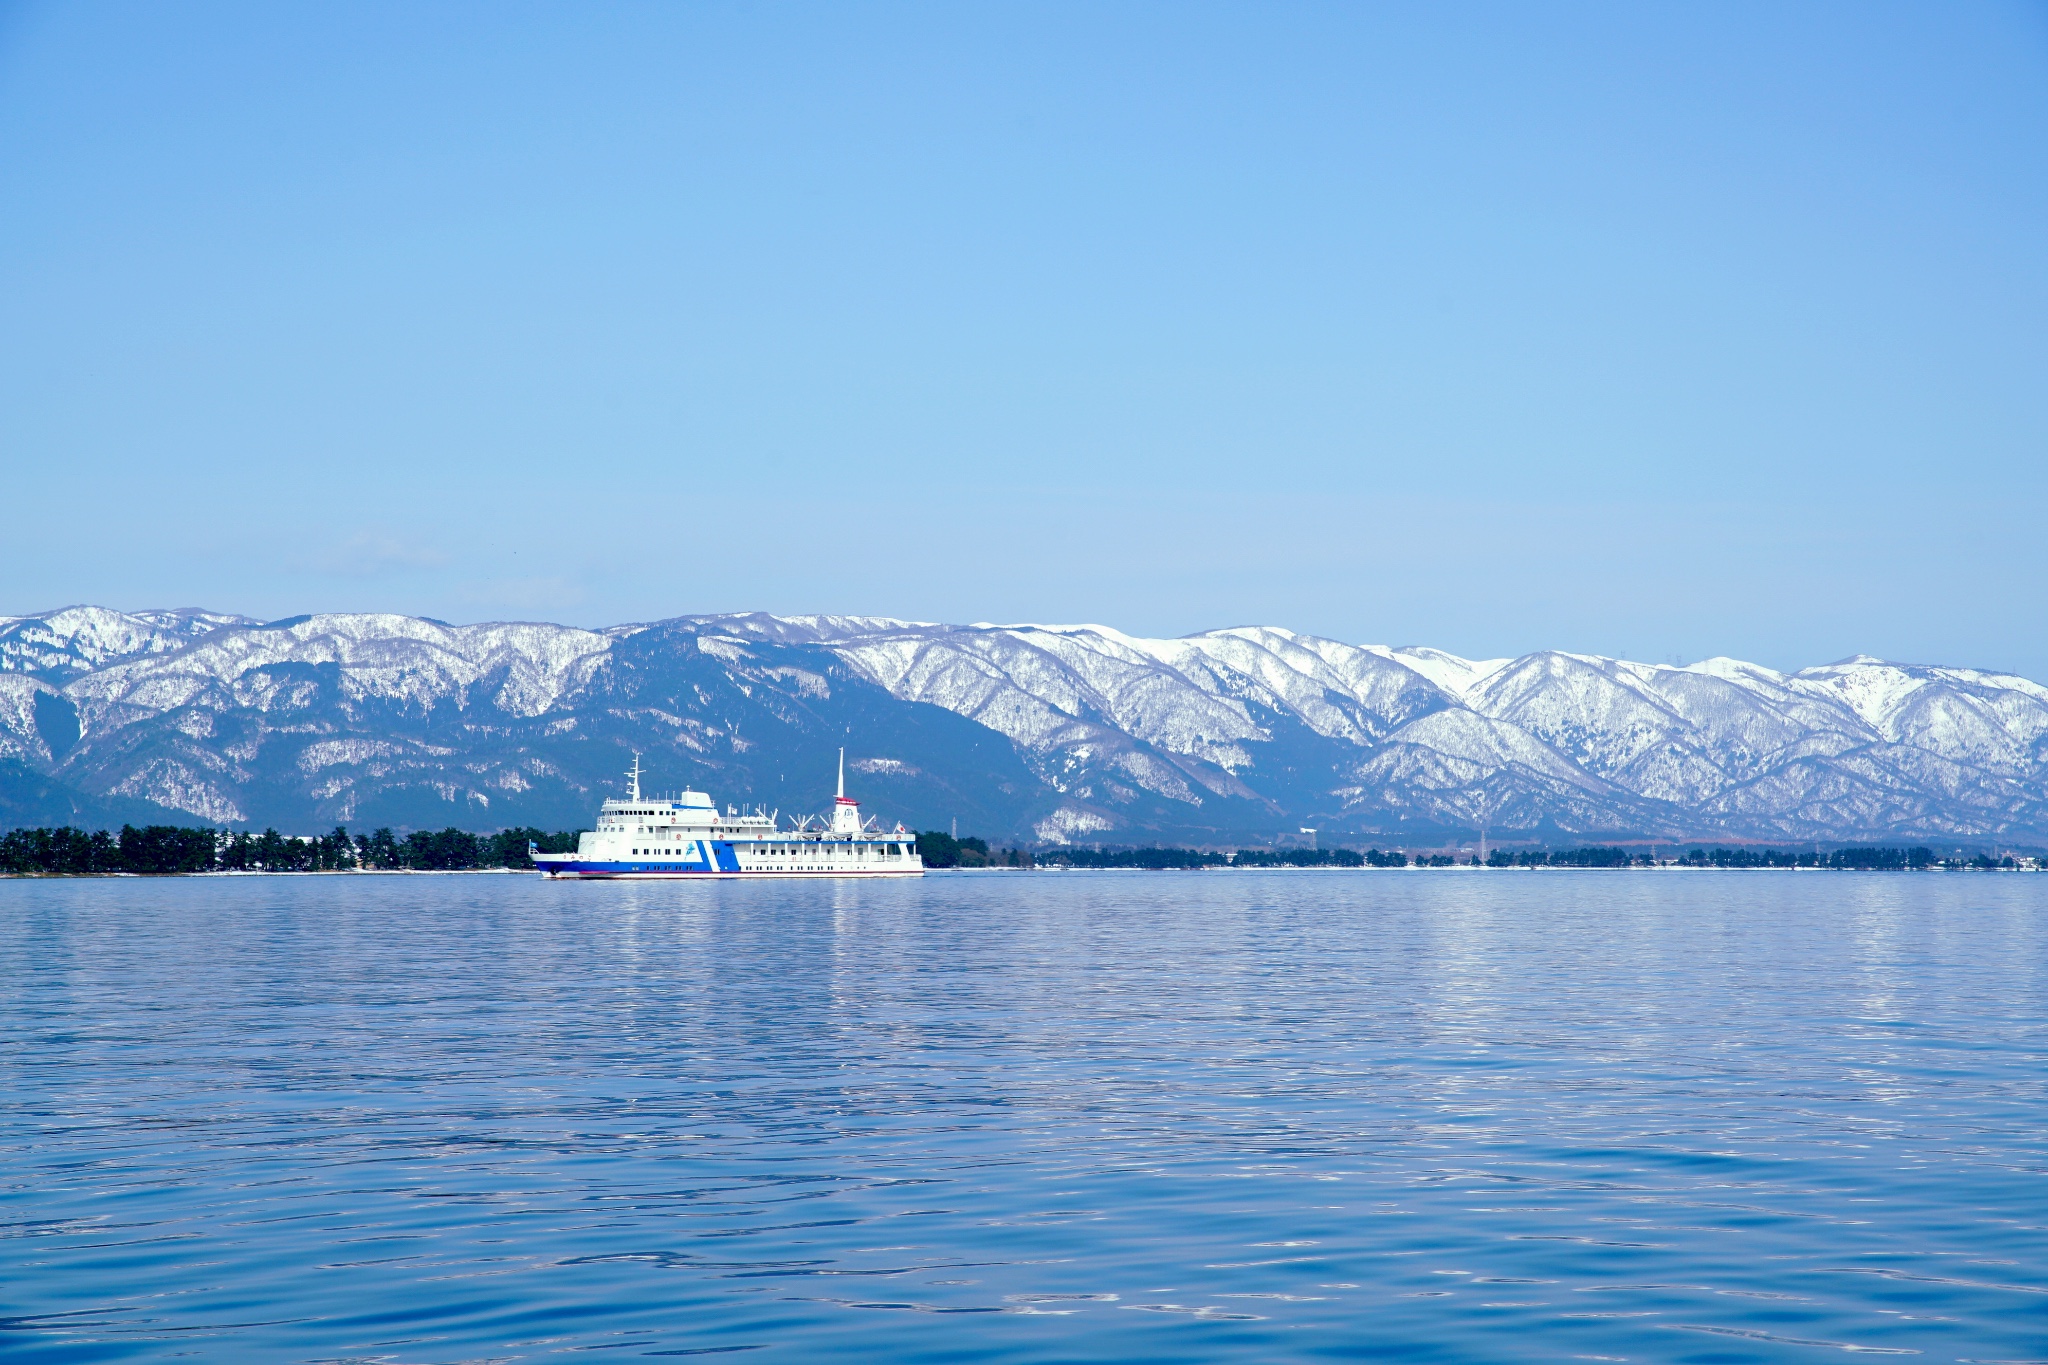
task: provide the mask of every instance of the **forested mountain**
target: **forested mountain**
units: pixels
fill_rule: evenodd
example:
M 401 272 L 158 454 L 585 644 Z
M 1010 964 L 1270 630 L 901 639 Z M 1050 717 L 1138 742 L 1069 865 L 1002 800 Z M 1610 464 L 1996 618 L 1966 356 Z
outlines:
M 335 825 L 568 827 L 583 822 L 638 749 L 655 786 L 706 789 L 723 801 L 811 811 L 826 801 L 836 749 L 845 744 L 855 793 L 888 819 L 1040 842 L 1263 842 L 1312 824 L 1324 839 L 1423 844 L 1485 828 L 1497 839 L 1609 837 L 2048 841 L 2048 689 L 2012 675 L 1855 659 L 1789 674 L 1721 658 L 1676 668 L 1554 652 L 1478 662 L 1422 648 L 1360 647 L 1262 626 L 1155 641 L 1096 626 L 946 626 L 868 617 L 691 616 L 595 631 L 543 624 L 454 625 L 394 615 L 317 615 L 264 624 L 220 613 L 71 610 L 0 622 L 0 824 L 34 823 L 58 807 L 311 831 Z

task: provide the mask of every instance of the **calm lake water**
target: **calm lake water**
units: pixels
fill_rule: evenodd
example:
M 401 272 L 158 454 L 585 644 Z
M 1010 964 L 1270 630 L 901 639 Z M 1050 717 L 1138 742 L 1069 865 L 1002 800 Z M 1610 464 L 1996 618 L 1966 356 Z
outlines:
M 0 883 L 0 1355 L 25 1361 L 206 1360 L 430 1363 L 738 1353 L 761 1361 L 1821 1360 L 1856 1351 L 1964 1361 L 2048 1360 L 2048 875 L 1414 872 L 960 874 L 895 884 L 552 884 L 510 876 L 353 876 Z

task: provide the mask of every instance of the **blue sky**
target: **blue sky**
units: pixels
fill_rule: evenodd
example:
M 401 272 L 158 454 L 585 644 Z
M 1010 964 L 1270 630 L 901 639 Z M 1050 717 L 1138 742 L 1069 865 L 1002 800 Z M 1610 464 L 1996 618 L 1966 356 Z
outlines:
M 267 616 L 333 608 L 598 624 L 712 610 L 859 611 L 944 620 L 1094 621 L 1165 635 L 1250 621 L 1485 656 L 1554 647 L 1663 661 L 1726 653 L 1788 668 L 1859 653 L 2048 673 L 2048 7 L 2015 4 L 1441 5 L 665 5 L 16 5 L 0 11 L 0 431 L 9 503 L 0 544 L 0 613 L 65 604 L 203 605 Z

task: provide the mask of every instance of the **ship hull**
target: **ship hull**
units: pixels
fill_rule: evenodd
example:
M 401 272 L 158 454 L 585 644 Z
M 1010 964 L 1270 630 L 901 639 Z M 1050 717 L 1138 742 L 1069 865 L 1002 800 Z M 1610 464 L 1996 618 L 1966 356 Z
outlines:
M 547 878 L 583 880 L 708 880 L 855 878 L 912 878 L 924 875 L 922 868 L 900 869 L 857 867 L 831 867 L 766 869 L 626 861 L 588 860 L 571 855 L 556 857 L 537 855 L 535 868 Z

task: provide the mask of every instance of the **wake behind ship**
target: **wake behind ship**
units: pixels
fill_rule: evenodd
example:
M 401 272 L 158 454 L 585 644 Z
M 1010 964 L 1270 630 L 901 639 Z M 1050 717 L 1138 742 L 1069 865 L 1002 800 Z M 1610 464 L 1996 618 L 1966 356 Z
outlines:
M 913 836 L 899 824 L 891 831 L 878 831 L 862 820 L 857 802 L 845 795 L 844 750 L 840 751 L 838 791 L 830 820 L 813 829 L 811 816 L 784 831 L 775 813 L 740 813 L 730 806 L 722 816 L 710 795 L 687 790 L 675 799 L 646 799 L 641 794 L 638 755 L 629 774 L 627 797 L 603 802 L 596 830 L 582 833 L 576 853 L 531 853 L 537 869 L 547 877 L 589 879 L 730 878 L 760 876 L 902 877 L 923 875 L 924 867 Z

